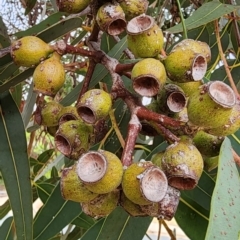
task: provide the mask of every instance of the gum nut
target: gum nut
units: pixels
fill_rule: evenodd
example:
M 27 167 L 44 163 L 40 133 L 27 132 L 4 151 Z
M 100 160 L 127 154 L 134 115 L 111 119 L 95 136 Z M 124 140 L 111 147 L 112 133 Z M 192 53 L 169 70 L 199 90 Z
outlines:
M 120 204 L 126 212 L 130 215 L 135 217 L 142 216 L 147 216 L 147 214 L 141 210 L 141 209 L 140 205 L 134 203 L 127 198 L 123 192 L 121 192 Z
M 187 109 L 188 113 L 189 120 L 192 124 L 200 127 L 209 128 L 216 128 L 227 124 L 230 115 L 231 115 L 233 107 L 236 102 L 236 98 L 234 93 L 232 89 L 226 84 L 220 81 L 213 81 L 203 85 L 189 97 Z
M 180 48 L 176 48 L 171 51 L 164 61 L 165 68 L 168 76 L 172 81 L 177 82 L 181 82 L 198 81 L 202 80 L 205 75 L 207 68 L 207 63 L 206 59 L 202 54 L 198 54 L 193 51 L 190 49 Z
M 103 4 L 99 9 L 96 16 L 96 20 L 101 30 L 108 33 L 110 35 L 114 35 L 112 36 L 118 35 L 124 31 L 126 27 L 125 13 L 124 12 L 120 5 L 117 2 L 113 3 L 108 2 L 108 3 Z
M 61 112 L 60 115 L 59 120 L 59 124 L 61 124 L 67 121 L 74 120 L 79 120 L 80 118 L 77 112 L 77 110 L 75 106 L 67 106 L 63 107 Z
M 183 190 L 191 190 L 196 186 L 201 175 L 203 170 L 203 160 L 201 154 L 195 146 L 189 142 L 184 140 L 180 140 L 180 141 L 175 143 L 168 146 L 162 158 L 162 169 L 165 173 L 168 179 L 169 185 L 178 189 Z
M 33 75 L 34 91 L 40 93 L 45 94 L 43 95 L 55 96 L 58 91 L 63 87 L 65 80 L 65 71 L 63 66 L 61 62 L 60 61 L 60 56 L 56 53 L 54 53 L 50 58 L 42 62 L 38 65 L 34 71 Z
M 211 157 L 219 155 L 220 148 L 222 143 L 224 139 L 223 137 L 218 137 L 207 133 L 201 130 L 202 131 L 198 131 L 193 138 L 193 142 L 194 144 L 202 155 L 209 157 Z
M 50 46 L 39 38 L 34 36 L 27 36 L 15 41 L 11 44 L 11 55 L 15 64 L 20 66 L 29 67 L 33 67 L 37 65 L 42 61 L 48 57 L 48 55 L 54 51 Z
M 164 66 L 160 61 L 153 58 L 147 58 L 142 60 L 135 64 L 132 70 L 131 78 L 133 82 L 133 87 L 136 92 L 142 96 L 151 97 L 156 95 L 160 90 L 166 82 L 166 74 Z
M 162 31 L 154 21 L 154 19 L 150 16 L 143 14 L 141 15 L 136 17 L 129 21 L 127 25 L 127 37 L 128 47 L 132 52 L 135 56 L 137 58 L 147 58 L 156 57 L 161 51 L 163 47 L 164 41 L 164 39 Z
M 79 177 L 85 184 L 87 188 L 91 191 L 95 193 L 102 194 L 109 193 L 115 189 L 121 184 L 123 172 L 123 168 L 122 164 L 120 160 L 116 155 L 112 153 L 107 151 L 100 150 L 98 151 L 90 151 L 82 155 L 79 159 L 77 165 L 77 172 Z
M 63 169 L 62 172 L 60 180 L 60 185 L 62 197 L 66 200 L 69 200 L 77 202 L 88 202 L 92 200 L 98 196 L 98 194 L 90 192 L 85 186 L 82 181 L 80 181 L 76 172 L 76 165 L 71 166 L 73 167 Z
M 183 109 L 183 110 L 179 112 L 174 114 L 172 117 L 177 120 L 187 123 L 189 121 L 187 111 L 187 107 L 186 107 L 184 108 Z
M 239 102 L 235 104 L 230 115 L 229 116 L 227 123 L 216 128 L 211 128 L 206 130 L 208 133 L 217 136 L 225 136 L 230 135 L 236 132 L 240 127 L 240 104 Z
M 148 1 L 146 0 L 120 0 L 119 3 L 123 10 L 125 14 L 126 20 L 128 21 L 135 17 L 136 17 L 144 13 L 146 13 L 148 6 Z
M 198 41 L 191 39 L 185 39 L 175 45 L 173 48 L 173 50 L 177 48 L 179 48 L 190 49 L 196 53 L 201 54 L 206 58 L 207 62 L 210 62 L 211 58 L 211 50 L 209 46 L 206 42 Z
M 105 217 L 111 213 L 117 206 L 119 199 L 119 197 L 120 193 L 118 189 L 115 189 L 115 190 L 109 193 L 99 195 L 91 201 L 86 203 L 81 203 L 82 211 L 89 216 L 93 217 L 96 219 L 100 218 L 101 217 Z
M 140 186 L 140 178 L 142 177 L 142 173 L 149 167 L 153 166 L 154 165 L 150 162 L 145 161 L 141 161 L 137 163 L 134 163 L 127 168 L 124 172 L 122 182 L 122 189 L 127 198 L 131 201 L 136 204 L 143 205 L 151 204 L 151 202 L 144 197 L 141 191 Z
M 182 88 L 182 89 L 184 92 L 186 96 L 187 97 L 188 97 L 194 93 L 196 90 L 197 92 L 197 89 L 203 85 L 203 84 L 202 80 L 198 81 L 193 81 L 181 83 L 175 82 L 175 84 Z
M 180 191 L 170 186 L 168 186 L 167 192 L 165 196 L 160 202 L 149 205 L 140 206 L 143 212 L 144 212 L 148 215 L 153 217 L 157 217 L 159 219 L 164 219 L 169 221 L 173 218 L 175 214 L 179 203 L 180 195 Z
M 70 14 L 74 13 L 78 13 L 85 9 L 89 4 L 90 4 L 91 0 L 57 0 L 57 6 L 58 4 L 59 11 L 64 12 L 70 13 Z
M 89 141 L 91 133 L 92 135 L 93 130 L 92 126 L 87 125 L 83 122 L 80 120 L 70 120 L 60 125 L 58 130 L 55 135 L 55 143 L 56 149 L 62 153 L 64 155 L 74 160 L 76 160 L 85 152 L 89 150 L 90 145 Z
M 158 202 L 162 200 L 166 194 L 167 190 L 168 184 L 167 178 L 165 174 L 161 169 L 156 166 L 153 166 L 148 168 L 141 174 L 143 175 L 140 180 L 140 189 L 142 193 L 143 196 L 148 200 L 152 202 Z
M 204 169 L 205 169 L 209 172 L 210 172 L 214 169 L 218 167 L 219 156 L 215 156 L 213 157 L 204 157 Z
M 59 116 L 62 110 L 63 106 L 59 103 L 55 101 L 50 101 L 52 102 L 47 102 L 44 106 L 41 111 L 41 125 L 47 126 L 48 127 L 57 126 L 58 124 Z
M 98 120 L 105 119 L 108 115 L 112 107 L 112 102 L 111 95 L 104 91 L 100 89 L 92 89 L 83 94 L 77 106 L 77 112 L 81 119 L 87 123 L 92 124 L 96 123 Z
M 151 160 L 152 163 L 160 168 L 161 168 L 161 163 L 164 152 L 160 152 L 154 155 L 153 156 Z

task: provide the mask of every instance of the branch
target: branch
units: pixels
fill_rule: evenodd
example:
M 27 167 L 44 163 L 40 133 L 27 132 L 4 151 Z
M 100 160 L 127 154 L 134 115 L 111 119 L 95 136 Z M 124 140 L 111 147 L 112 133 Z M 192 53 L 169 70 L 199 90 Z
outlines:
M 240 95 L 239 94 L 236 86 L 233 79 L 230 71 L 229 68 L 228 64 L 224 55 L 220 39 L 218 23 L 218 20 L 215 20 L 214 25 L 215 23 L 215 32 L 217 40 L 217 41 L 219 52 L 221 59 L 223 62 L 224 67 L 229 80 L 231 86 L 237 98 L 240 99 Z

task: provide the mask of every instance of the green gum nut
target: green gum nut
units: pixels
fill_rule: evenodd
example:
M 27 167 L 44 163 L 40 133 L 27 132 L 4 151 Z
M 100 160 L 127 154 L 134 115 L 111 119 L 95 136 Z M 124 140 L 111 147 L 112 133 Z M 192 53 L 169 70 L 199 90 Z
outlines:
M 206 72 L 207 68 L 207 63 L 206 59 L 202 54 L 198 54 L 191 50 L 192 49 L 186 49 L 178 48 L 173 50 L 172 50 L 165 60 L 164 63 L 167 74 L 170 79 L 175 82 L 180 82 L 199 81 L 203 78 Z
M 234 93 L 232 89 L 226 84 L 220 81 L 212 81 L 203 85 L 193 94 L 189 97 L 188 104 L 187 108 L 188 112 L 189 121 L 194 125 L 205 128 L 216 128 L 227 124 L 229 117 L 232 113 L 233 107 L 236 102 L 236 98 Z
M 164 66 L 160 61 L 153 58 L 147 58 L 142 60 L 135 64 L 132 70 L 131 78 L 133 82 L 133 88 L 136 92 L 142 96 L 151 97 L 156 95 L 160 90 L 166 82 L 166 74 Z
M 34 91 L 46 95 L 54 97 L 59 90 L 63 87 L 65 80 L 65 71 L 63 66 L 60 60 L 61 57 L 55 52 L 50 58 L 42 62 L 38 65 L 34 71 L 33 75 Z
M 34 36 L 27 36 L 15 41 L 11 44 L 11 50 L 10 52 L 13 59 L 16 65 L 27 67 L 33 67 L 37 65 L 42 61 L 48 57 L 48 55 L 54 51 L 51 46 L 46 43 L 39 38 Z
M 111 213 L 117 206 L 119 200 L 120 194 L 119 190 L 117 189 L 116 189 L 110 193 L 98 195 L 98 197 L 97 197 L 91 201 L 86 203 L 81 203 L 82 211 L 89 216 L 93 217 L 93 218 L 97 219 L 101 217 L 105 217 Z
M 77 110 L 78 114 L 82 120 L 86 122 L 86 123 L 93 124 L 100 120 L 105 119 L 108 115 L 108 114 L 112 107 L 112 102 L 111 95 L 104 91 L 100 89 L 92 89 L 83 94 L 77 106 Z
M 127 37 L 128 47 L 136 57 L 143 58 L 148 58 L 155 57 L 159 54 L 163 47 L 164 41 L 164 39 L 162 31 L 154 21 L 154 19 L 150 16 L 143 14 L 141 15 L 136 17 L 129 21 L 127 25 Z
M 93 129 L 92 126 L 86 124 L 81 120 L 71 120 L 66 122 L 65 122 L 59 126 L 59 128 L 55 135 L 55 143 L 57 150 L 58 150 L 64 155 L 70 158 L 71 159 L 77 160 L 84 152 L 88 151 L 88 150 L 90 146 L 90 142 L 91 134 L 93 133 Z
M 114 3 L 106 3 L 100 7 L 98 11 L 96 16 L 96 20 L 101 30 L 102 30 L 110 35 L 114 35 L 112 36 L 118 35 L 124 31 L 126 27 L 125 13 L 124 12 L 120 5 L 116 2 Z
M 66 200 L 69 200 L 77 202 L 88 202 L 92 200 L 98 196 L 98 194 L 90 192 L 81 181 L 80 181 L 76 172 L 76 165 L 72 166 L 73 167 L 63 169 L 61 174 L 60 185 L 62 197 Z
M 89 4 L 92 1 L 90 0 L 57 0 L 57 4 L 60 12 L 66 12 L 71 14 L 76 13 L 78 13 L 85 9 Z
M 60 115 L 59 120 L 59 124 L 61 124 L 68 121 L 72 120 L 76 120 L 80 119 L 79 114 L 78 116 L 77 110 L 75 106 L 66 106 L 64 107 L 63 107 L 61 112 Z
M 175 214 L 179 203 L 180 197 L 180 191 L 170 186 L 168 186 L 167 192 L 163 199 L 160 202 L 151 204 L 149 205 L 144 205 L 140 206 L 143 212 L 144 212 L 149 216 L 156 217 L 159 219 L 164 219 L 169 221 L 173 218 Z
M 174 82 L 174 84 L 175 84 L 181 88 L 184 92 L 186 97 L 188 97 L 194 93 L 196 91 L 197 91 L 198 88 L 202 86 L 200 85 L 204 85 L 203 84 L 202 80 L 198 81 L 193 81 L 182 83 Z
M 240 127 L 240 104 L 239 102 L 235 104 L 230 115 L 229 116 L 228 120 L 225 124 L 220 126 L 216 128 L 211 128 L 206 130 L 207 132 L 216 136 L 225 136 L 230 135 L 236 132 Z
M 123 170 L 122 164 L 119 158 L 114 154 L 110 152 L 101 150 L 99 151 L 90 151 L 82 155 L 79 159 L 77 165 L 77 173 L 79 177 L 85 184 L 88 189 L 94 193 L 103 194 L 111 192 L 119 186 L 122 180 Z
M 210 62 L 211 58 L 211 50 L 209 46 L 206 42 L 198 41 L 191 39 L 185 39 L 175 45 L 173 48 L 173 50 L 177 48 L 179 48 L 190 49 L 196 53 L 201 54 L 206 58 L 207 62 Z
M 148 6 L 148 1 L 146 0 L 120 0 L 118 1 L 123 10 L 125 14 L 125 16 L 127 20 L 128 21 L 135 17 L 136 17 L 144 13 L 146 13 Z
M 147 216 L 147 214 L 141 210 L 141 209 L 140 205 L 134 203 L 127 198 L 123 192 L 121 194 L 120 200 L 120 204 L 127 213 L 132 216 L 137 217 L 143 216 Z
M 219 154 L 220 148 L 222 143 L 224 139 L 223 137 L 218 137 L 207 133 L 203 131 L 198 131 L 194 137 L 193 140 L 194 145 L 195 145 L 202 155 L 209 157 L 211 157 L 218 156 Z
M 129 200 L 136 204 L 143 205 L 147 205 L 153 202 L 157 202 L 162 200 L 166 193 L 168 184 L 167 179 L 165 175 L 161 169 L 155 166 L 150 162 L 141 161 L 138 163 L 134 163 L 127 168 L 124 173 L 122 183 L 122 188 L 124 193 Z
M 195 146 L 189 141 L 184 140 L 180 140 L 180 141 L 170 145 L 166 150 L 162 158 L 162 162 L 161 166 L 163 170 L 167 176 L 169 185 L 178 189 L 183 190 L 191 190 L 196 186 L 201 175 L 203 170 L 203 160 L 201 154 Z
M 152 157 L 151 161 L 152 163 L 160 168 L 161 168 L 161 166 L 162 158 L 164 154 L 164 152 L 160 152 L 156 154 Z
M 171 84 L 166 84 L 163 88 L 159 93 L 157 97 L 158 103 L 159 101 L 159 107 L 161 113 L 162 111 L 165 115 L 166 114 L 178 113 L 183 110 L 187 103 L 186 95 L 185 94 L 183 90 L 178 86 L 170 83 Z
M 205 171 L 206 169 L 209 173 L 210 172 L 216 168 L 218 167 L 219 156 L 216 156 L 212 157 L 204 157 L 204 165 Z
M 48 127 L 57 126 L 58 124 L 59 117 L 61 113 L 63 107 L 60 103 L 53 101 L 49 102 L 47 102 L 43 107 L 41 111 L 40 117 L 41 119 L 40 124 Z

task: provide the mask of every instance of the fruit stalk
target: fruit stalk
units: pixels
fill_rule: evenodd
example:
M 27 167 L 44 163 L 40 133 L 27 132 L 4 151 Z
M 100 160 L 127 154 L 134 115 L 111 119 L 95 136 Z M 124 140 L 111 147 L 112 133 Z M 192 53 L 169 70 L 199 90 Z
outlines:
M 138 134 L 141 129 L 141 125 L 138 118 L 134 113 L 131 117 L 131 119 L 129 122 L 128 128 L 127 135 L 125 142 L 125 145 L 123 151 L 121 160 L 124 167 L 125 166 L 130 166 L 132 163 L 132 155 L 134 150 L 135 144 Z

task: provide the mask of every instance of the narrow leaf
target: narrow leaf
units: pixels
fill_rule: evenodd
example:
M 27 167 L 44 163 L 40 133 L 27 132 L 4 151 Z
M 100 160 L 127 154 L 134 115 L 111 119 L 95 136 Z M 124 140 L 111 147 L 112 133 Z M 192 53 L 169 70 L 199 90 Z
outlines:
M 13 237 L 13 217 L 10 217 L 6 219 L 0 227 L 0 232 L 1 240 L 11 240 L 15 239 Z
M 207 228 L 206 240 L 219 239 L 238 239 L 240 230 L 240 189 L 240 184 L 238 171 L 232 155 L 230 139 L 225 138 L 220 150 L 218 170 L 217 178 L 216 182 L 216 186 L 213 193 L 211 205 L 211 209 L 208 230 Z
M 206 24 L 215 20 L 223 16 L 223 15 L 228 14 L 235 10 L 239 8 L 239 6 L 235 6 L 227 4 L 222 4 L 221 2 L 217 1 L 212 1 L 204 4 L 194 12 L 193 13 L 190 17 L 185 20 L 186 29 L 188 30 L 193 29 Z M 182 24 L 179 24 L 166 30 L 167 32 L 174 33 L 178 33 L 183 31 L 182 26 Z
M 108 239 L 115 240 L 123 240 L 127 239 L 136 240 L 143 239 L 144 236 L 153 218 L 149 217 L 140 217 L 142 218 L 133 217 L 129 216 L 121 207 L 117 207 L 108 217 L 106 217 L 104 222 L 100 230 L 97 225 L 96 229 L 97 227 L 98 229 L 98 234 L 96 238 L 93 239 L 100 240 L 104 240 Z M 88 239 L 90 238 L 85 238 L 84 239 L 85 235 L 82 240 Z M 135 232 L 134 229 L 138 229 Z M 95 230 L 90 230 L 93 231 Z
M 31 12 L 31 11 L 34 7 L 36 3 L 37 0 L 25 0 L 26 7 L 25 14 L 26 15 Z
M 75 202 L 69 201 L 64 200 L 61 195 L 60 184 L 57 185 L 50 196 L 47 201 L 38 214 L 34 220 L 33 231 L 34 232 L 33 239 L 36 240 L 44 240 L 49 239 L 53 237 L 74 219 L 80 214 L 81 210 L 80 204 Z
M 27 152 L 27 147 L 24 127 L 20 113 L 10 93 L 6 92 L 0 95 L 0 149 L 1 154 L 0 161 L 0 167 L 13 212 L 17 235 L 17 240 L 32 240 L 32 194 L 31 190 L 29 164 Z
M 7 200 L 7 201 L 3 203 L 0 207 L 0 218 L 1 220 L 4 216 L 8 215 L 7 214 L 11 209 L 9 200 Z

